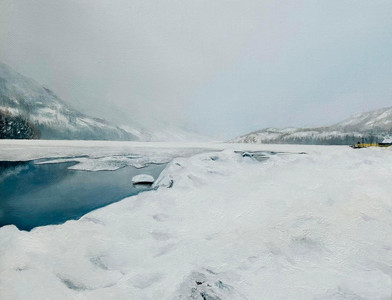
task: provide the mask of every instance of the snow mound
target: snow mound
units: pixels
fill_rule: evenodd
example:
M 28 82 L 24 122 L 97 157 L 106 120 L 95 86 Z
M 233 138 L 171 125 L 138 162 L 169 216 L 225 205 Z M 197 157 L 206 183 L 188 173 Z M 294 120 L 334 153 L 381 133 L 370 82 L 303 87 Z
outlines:
M 146 174 L 141 174 L 134 176 L 132 179 L 132 183 L 135 184 L 146 184 L 144 183 L 152 184 L 154 181 L 154 177 L 150 175 Z

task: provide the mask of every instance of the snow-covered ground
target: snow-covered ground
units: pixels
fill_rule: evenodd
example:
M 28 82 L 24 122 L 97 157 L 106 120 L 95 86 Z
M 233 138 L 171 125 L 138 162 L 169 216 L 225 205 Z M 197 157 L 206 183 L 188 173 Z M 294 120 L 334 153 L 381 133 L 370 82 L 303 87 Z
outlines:
M 106 144 L 76 143 L 66 151 L 61 143 L 43 145 L 41 141 L 34 141 L 37 151 L 25 150 L 27 141 L 7 142 L 0 141 L 0 159 L 18 160 L 45 157 L 68 157 L 72 155 L 91 155 L 95 149 L 98 156 L 133 153 L 135 149 L 155 151 L 203 149 L 203 153 L 174 159 L 156 181 L 157 190 L 146 192 L 89 213 L 77 221 L 69 221 L 61 225 L 35 228 L 30 232 L 19 231 L 15 226 L 6 226 L 0 229 L 0 299 L 391 299 L 392 283 L 392 152 L 388 149 L 368 149 L 354 150 L 348 147 L 277 145 L 192 144 L 185 145 L 163 144 Z M 309 154 L 273 155 L 268 160 L 261 162 L 237 154 L 232 150 L 302 152 Z M 8 153 L 12 147 L 21 151 L 17 154 Z

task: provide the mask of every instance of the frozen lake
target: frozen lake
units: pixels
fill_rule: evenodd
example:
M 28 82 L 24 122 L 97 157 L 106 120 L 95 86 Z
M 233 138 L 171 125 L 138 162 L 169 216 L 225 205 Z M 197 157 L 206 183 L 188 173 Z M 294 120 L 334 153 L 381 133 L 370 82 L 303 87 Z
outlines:
M 140 192 L 151 189 L 151 186 L 132 185 L 132 177 L 139 174 L 150 174 L 156 179 L 167 164 L 152 164 L 140 169 L 131 166 L 127 166 L 113 171 L 99 171 L 93 172 L 67 169 L 76 162 L 37 164 L 33 161 L 23 162 L 17 161 L 15 162 L 0 162 L 0 226 L 13 224 L 22 230 L 29 230 L 35 227 L 50 224 L 59 224 L 71 219 L 78 219 L 83 215 L 95 209 L 117 201 Z
M 35 227 L 52 224 L 60 224 L 70 219 L 76 219 L 93 210 L 152 188 L 147 186 L 133 186 L 131 181 L 133 176 L 144 173 L 151 175 L 156 179 L 169 161 L 176 157 L 188 157 L 201 152 L 221 151 L 229 148 L 239 153 L 246 153 L 259 160 L 263 160 L 267 158 L 264 154 L 275 154 L 270 150 L 283 151 L 287 153 L 297 151 L 297 148 L 285 145 L 281 146 L 207 143 L 193 143 L 189 144 L 167 143 L 110 142 L 100 141 L 56 141 L 34 140 L 0 140 L 0 226 L 13 224 L 22 230 L 29 230 Z

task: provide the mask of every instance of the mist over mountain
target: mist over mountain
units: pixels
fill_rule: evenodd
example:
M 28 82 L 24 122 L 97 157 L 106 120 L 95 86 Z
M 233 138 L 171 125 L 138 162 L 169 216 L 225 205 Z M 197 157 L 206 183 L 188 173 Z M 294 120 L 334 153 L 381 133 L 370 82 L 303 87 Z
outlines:
M 49 89 L 42 86 L 33 80 L 20 74 L 7 65 L 0 62 L 0 138 L 47 139 L 113 140 L 158 141 L 207 141 L 206 137 L 157 121 L 139 125 L 136 119 L 133 126 L 119 126 L 102 119 L 91 117 L 76 110 L 70 106 Z M 320 144 L 343 145 L 355 143 L 363 138 L 370 142 L 376 142 L 392 134 L 392 106 L 364 113 L 357 114 L 337 124 L 330 126 L 311 128 L 266 128 L 235 138 L 230 142 L 259 143 Z
M 15 71 L 7 65 L 0 62 L 0 113 L 2 121 L 0 124 L 0 136 L 3 138 L 31 138 L 54 139 L 90 139 L 113 140 L 129 140 L 134 139 L 133 135 L 120 128 L 101 119 L 90 117 L 75 110 L 59 98 L 51 90 L 40 85 L 35 81 L 20 74 Z M 21 131 L 17 127 L 23 127 L 21 123 L 25 123 L 24 127 L 29 127 L 36 134 L 32 134 L 27 130 Z
M 123 140 L 146 141 L 182 141 L 203 139 L 203 137 L 179 128 L 158 123 L 141 125 L 134 122 L 136 126 L 118 126 L 103 119 L 91 117 L 76 110 L 61 99 L 51 90 L 42 86 L 33 80 L 20 74 L 4 63 L 0 62 L 0 138 L 19 139 L 63 139 L 96 140 Z
M 312 128 L 293 128 L 293 127 L 281 129 L 273 128 L 267 128 L 234 138 L 231 142 L 249 143 L 295 144 L 338 145 L 348 145 L 353 144 L 363 139 L 369 142 L 374 142 L 381 141 L 386 137 L 392 135 L 392 107 L 385 108 L 363 113 L 358 113 L 343 121 L 331 126 Z

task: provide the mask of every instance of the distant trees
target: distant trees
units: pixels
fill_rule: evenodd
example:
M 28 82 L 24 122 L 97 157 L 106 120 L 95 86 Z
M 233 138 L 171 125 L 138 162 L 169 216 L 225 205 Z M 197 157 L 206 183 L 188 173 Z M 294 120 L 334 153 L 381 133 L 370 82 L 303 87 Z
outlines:
M 7 111 L 0 110 L 0 139 L 40 139 L 40 131 L 38 125 L 31 122 L 26 118 L 21 116 L 15 116 L 11 114 Z
M 250 143 L 281 144 L 299 144 L 322 145 L 353 145 L 358 142 L 373 143 L 381 142 L 384 136 L 389 135 L 385 132 L 375 132 L 349 133 L 351 132 L 343 133 L 337 133 L 337 134 L 319 131 L 312 134 L 302 135 L 298 135 L 297 132 L 291 133 L 282 133 L 277 137 L 273 137 L 265 136 L 263 131 L 259 136 L 257 133 L 246 136 L 241 139 L 241 142 Z M 302 131 L 306 133 L 306 130 Z

